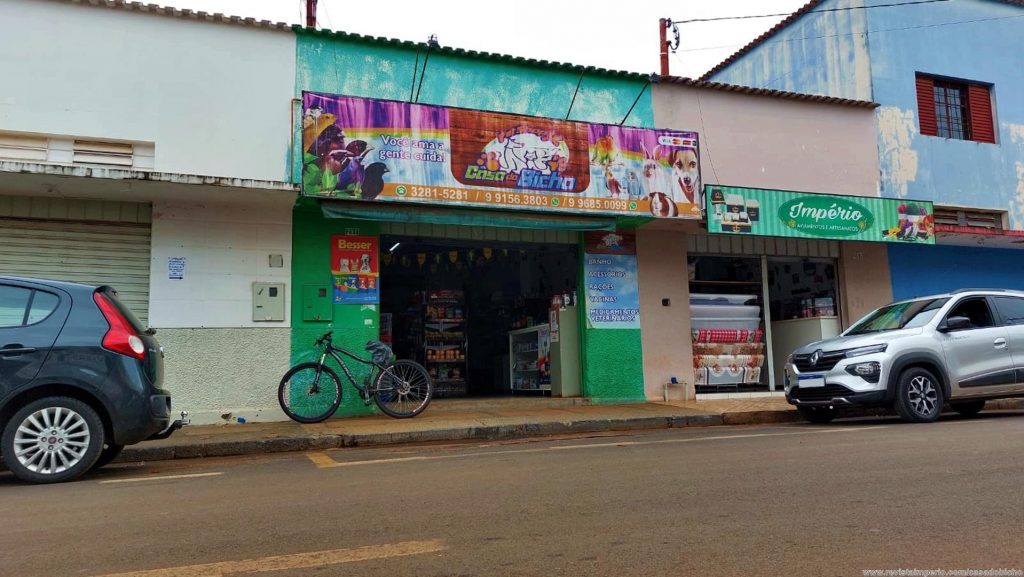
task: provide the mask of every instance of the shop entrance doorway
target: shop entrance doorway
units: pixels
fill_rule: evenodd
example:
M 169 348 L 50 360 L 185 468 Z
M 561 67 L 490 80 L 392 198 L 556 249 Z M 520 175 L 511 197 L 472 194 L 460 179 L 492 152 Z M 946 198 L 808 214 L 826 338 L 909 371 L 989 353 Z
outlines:
M 579 269 L 578 245 L 567 244 L 510 243 L 382 235 L 381 240 L 381 337 L 390 343 L 399 357 L 414 359 L 427 367 L 435 381 L 436 397 L 480 397 L 517 394 L 551 394 L 549 317 L 554 297 L 575 299 Z
M 781 394 L 785 385 L 785 360 L 791 352 L 808 343 L 833 337 L 841 331 L 836 260 L 828 258 L 702 255 L 692 253 L 689 258 L 690 302 L 696 393 L 704 395 L 722 393 Z

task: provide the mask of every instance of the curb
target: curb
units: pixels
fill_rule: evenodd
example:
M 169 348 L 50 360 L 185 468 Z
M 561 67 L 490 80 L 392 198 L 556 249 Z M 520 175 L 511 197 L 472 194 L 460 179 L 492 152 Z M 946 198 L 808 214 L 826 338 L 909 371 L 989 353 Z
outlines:
M 769 410 L 712 414 L 608 419 L 484 426 L 389 433 L 314 435 L 233 441 L 221 441 L 162 447 L 147 447 L 142 444 L 127 448 L 115 462 L 139 462 L 194 458 L 235 456 L 268 453 L 294 452 L 352 447 L 367 447 L 444 441 L 510 439 L 599 432 L 644 430 L 777 423 L 799 421 L 801 416 L 794 410 Z

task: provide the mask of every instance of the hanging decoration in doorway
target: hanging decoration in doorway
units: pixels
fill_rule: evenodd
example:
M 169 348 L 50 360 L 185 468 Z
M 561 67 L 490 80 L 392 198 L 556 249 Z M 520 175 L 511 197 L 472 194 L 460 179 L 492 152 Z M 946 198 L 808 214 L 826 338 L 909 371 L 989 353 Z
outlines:
M 373 236 L 336 235 L 331 238 L 331 271 L 334 281 L 334 304 L 379 304 L 379 277 L 378 238 Z
M 700 219 L 702 206 L 698 138 L 695 132 L 646 129 L 379 100 L 304 92 L 302 130 L 302 191 L 307 195 L 369 201 L 469 206 L 540 211 L 567 214 L 582 213 Z

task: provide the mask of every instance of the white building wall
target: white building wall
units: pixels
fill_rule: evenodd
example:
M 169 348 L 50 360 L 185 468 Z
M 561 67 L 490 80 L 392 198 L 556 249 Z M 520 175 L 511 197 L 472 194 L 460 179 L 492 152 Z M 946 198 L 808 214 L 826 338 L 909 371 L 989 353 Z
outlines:
M 181 203 L 172 201 L 154 201 L 152 213 L 152 259 L 150 279 L 150 324 L 156 328 L 189 328 L 290 327 L 291 255 L 291 217 L 293 200 L 284 194 L 281 200 L 256 204 Z M 253 322 L 251 287 L 253 282 L 285 282 L 285 322 Z M 169 279 L 168 258 L 185 257 L 184 279 L 176 280 Z M 282 267 L 270 267 L 271 255 L 282 255 Z
M 287 179 L 290 126 L 290 106 L 295 84 L 295 38 L 294 33 L 45 0 L 0 0 L 0 62 L 4 63 L 0 97 L 0 130 L 156 144 L 152 169 L 156 171 L 279 181 Z
M 286 194 L 257 201 L 225 203 L 154 201 L 152 213 L 152 259 L 150 283 L 150 325 L 157 329 L 157 337 L 165 351 L 165 387 L 170 391 L 176 410 L 188 409 L 196 425 L 234 421 L 241 417 L 250 421 L 286 419 L 276 403 L 276 386 L 290 362 L 291 236 L 292 199 Z M 251 288 L 253 282 L 284 282 L 285 322 L 253 322 Z M 185 257 L 184 279 L 171 281 L 168 274 L 168 257 Z M 281 267 L 270 267 L 270 255 L 282 255 Z

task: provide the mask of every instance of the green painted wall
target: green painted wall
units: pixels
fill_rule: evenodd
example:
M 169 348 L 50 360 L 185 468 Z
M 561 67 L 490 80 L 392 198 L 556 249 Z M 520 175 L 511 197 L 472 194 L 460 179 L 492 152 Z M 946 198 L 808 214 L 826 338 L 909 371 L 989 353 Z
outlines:
M 328 331 L 334 331 L 334 342 L 361 355 L 367 341 L 376 340 L 379 335 L 379 307 L 375 305 L 333 305 L 333 320 L 329 322 L 315 321 L 303 321 L 303 287 L 310 285 L 323 285 L 331 288 L 330 261 L 331 235 L 342 234 L 379 235 L 379 224 L 374 222 L 323 218 L 317 201 L 301 198 L 293 211 L 292 310 L 292 331 L 291 342 L 293 363 L 318 359 L 312 342 Z M 342 370 L 330 361 L 343 381 L 343 400 L 338 415 L 372 414 L 376 407 L 367 407 L 354 389 L 349 386 Z M 367 373 L 368 366 L 353 362 L 347 363 L 360 384 Z
M 583 344 L 581 358 L 583 369 L 583 396 L 588 397 L 595 403 L 638 402 L 645 400 L 641 337 L 641 329 L 594 329 L 587 326 L 587 312 L 585 291 L 581 288 L 578 294 L 582 300 L 579 317 Z M 585 279 L 584 273 L 585 253 L 582 238 L 579 247 L 579 279 Z
M 445 50 L 431 52 L 420 89 L 418 78 L 419 102 L 424 103 L 559 118 L 565 118 L 580 76 L 579 70 L 551 67 L 524 61 L 502 61 Z M 417 47 L 300 30 L 297 35 L 296 97 L 304 90 L 382 99 L 409 100 L 417 56 Z M 643 400 L 644 394 L 640 330 L 584 330 L 582 334 L 584 394 L 597 401 Z M 309 279 L 326 278 L 328 271 L 329 236 L 350 227 L 369 227 L 368 223 L 325 221 L 307 200 L 296 208 L 294 222 L 293 297 L 301 301 L 301 286 Z M 646 83 L 635 77 L 592 72 L 584 76 L 569 119 L 602 123 L 620 124 Z M 379 311 L 369 311 L 350 306 L 336 306 L 334 326 L 355 331 L 345 344 L 359 347 L 376 334 Z M 300 302 L 293 303 L 294 317 L 293 357 L 301 354 L 315 337 L 325 331 L 324 323 L 302 323 Z M 649 89 L 645 90 L 628 117 L 627 125 L 653 127 L 653 112 Z M 352 405 L 349 398 L 342 407 L 346 415 L 367 410 Z M 300 175 L 299 155 L 293 153 L 293 174 Z M 374 322 L 372 332 L 365 323 L 368 318 Z M 419 60 L 422 67 L 425 49 L 420 50 Z

